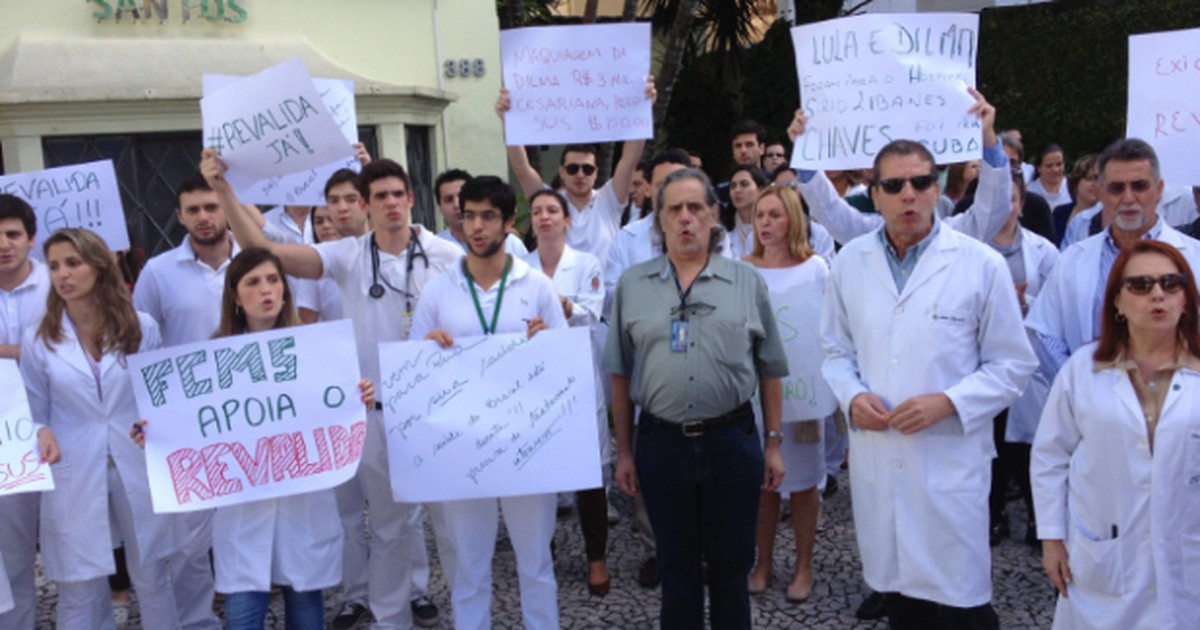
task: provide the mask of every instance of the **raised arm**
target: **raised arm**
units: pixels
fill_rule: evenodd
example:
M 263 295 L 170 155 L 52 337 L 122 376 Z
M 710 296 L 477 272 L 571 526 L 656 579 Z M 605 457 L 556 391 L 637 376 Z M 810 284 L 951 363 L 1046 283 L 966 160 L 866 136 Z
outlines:
M 508 145 L 507 152 L 509 163 L 525 195 L 528 196 L 546 187 L 539 173 L 535 170 L 529 161 L 524 145 Z M 502 86 L 495 106 L 495 110 L 503 125 L 504 117 L 511 107 L 511 102 L 508 90 Z
M 305 245 L 274 243 L 269 240 L 253 217 L 257 209 L 245 207 L 238 199 L 235 192 L 223 176 L 226 168 L 217 151 L 212 149 L 205 149 L 202 153 L 200 168 L 202 174 L 220 200 L 236 239 L 241 247 L 259 247 L 267 249 L 280 258 L 287 272 L 297 277 L 315 279 L 321 277 L 323 270 L 321 258 L 315 248 Z

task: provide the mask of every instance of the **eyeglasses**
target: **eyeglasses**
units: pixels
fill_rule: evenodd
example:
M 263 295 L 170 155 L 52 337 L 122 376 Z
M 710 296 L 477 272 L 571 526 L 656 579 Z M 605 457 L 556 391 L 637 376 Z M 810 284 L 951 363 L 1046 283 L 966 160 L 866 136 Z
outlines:
M 786 154 L 782 152 L 767 152 L 764 157 L 771 158 L 779 158 L 781 159 L 786 157 Z
M 915 191 L 920 192 L 929 189 L 937 180 L 936 175 L 931 174 L 927 175 L 922 175 L 909 178 L 896 178 L 880 179 L 876 183 L 886 194 L 898 194 L 903 190 L 905 183 L 910 183 Z
M 1150 293 L 1157 283 L 1165 293 L 1176 293 L 1182 290 L 1187 279 L 1184 274 L 1173 273 L 1160 276 L 1156 278 L 1152 276 L 1130 276 L 1123 279 L 1124 286 L 1134 295 L 1145 295 Z
M 1153 185 L 1151 181 L 1146 179 L 1140 179 L 1129 182 L 1109 182 L 1105 184 L 1105 190 L 1109 195 L 1118 196 L 1125 193 L 1127 185 L 1135 194 L 1147 192 Z
M 584 176 L 590 176 L 596 173 L 597 167 L 591 164 L 586 164 L 572 163 L 564 166 L 564 169 L 568 175 L 573 176 L 577 175 L 582 169 Z

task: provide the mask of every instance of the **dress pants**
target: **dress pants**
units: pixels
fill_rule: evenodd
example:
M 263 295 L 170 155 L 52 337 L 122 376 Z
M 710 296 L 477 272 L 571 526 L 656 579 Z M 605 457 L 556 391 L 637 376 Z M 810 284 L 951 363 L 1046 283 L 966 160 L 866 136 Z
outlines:
M 366 537 L 366 523 L 365 512 L 367 508 L 363 488 L 361 465 L 355 476 L 334 489 L 344 534 L 343 555 L 342 587 L 339 596 L 339 604 L 352 604 L 367 605 L 368 591 L 367 583 L 368 549 Z
M 968 608 L 962 608 L 942 605 L 935 602 L 908 597 L 897 593 L 884 593 L 884 606 L 887 613 L 890 630 L 923 630 L 931 628 L 942 630 L 998 630 L 999 626 L 997 614 L 990 603 Z
M 210 556 L 213 534 L 212 525 L 213 509 L 184 513 L 173 516 L 180 531 L 181 546 L 170 558 L 171 585 L 177 605 L 181 627 L 187 630 L 220 630 L 220 623 L 212 608 L 215 595 L 214 577 Z M 139 589 L 138 593 L 139 605 L 143 596 Z
M 0 552 L 12 597 L 13 609 L 0 615 L 0 628 L 18 630 L 34 630 L 37 599 L 35 579 L 35 562 L 38 539 L 38 523 L 41 493 L 31 492 L 0 497 Z
M 375 619 L 374 630 L 409 630 L 413 624 L 411 607 L 412 595 L 412 546 L 409 539 L 409 518 L 415 506 L 394 501 L 392 492 L 382 420 L 379 411 L 368 411 L 367 436 L 359 471 L 369 511 L 368 522 L 370 537 L 367 571 L 368 605 Z
M 442 503 L 448 535 L 454 548 L 456 558 L 452 594 L 455 629 L 460 630 L 490 630 L 492 626 L 491 615 L 492 593 L 492 565 L 498 528 L 497 502 L 503 512 L 506 526 L 516 556 L 523 621 L 525 630 L 557 630 L 559 626 L 556 581 L 550 549 L 555 527 L 556 494 L 541 494 L 511 497 L 454 501 Z
M 752 413 L 748 409 L 741 420 L 708 429 L 699 437 L 686 437 L 679 428 L 660 423 L 643 412 L 639 423 L 635 459 L 638 478 L 657 543 L 658 561 L 662 579 L 661 627 L 668 630 L 690 630 L 704 627 L 704 581 L 701 561 L 706 562 L 710 605 L 710 626 L 721 629 L 750 629 L 752 620 L 746 581 L 754 562 L 757 515 L 764 465 L 763 453 Z

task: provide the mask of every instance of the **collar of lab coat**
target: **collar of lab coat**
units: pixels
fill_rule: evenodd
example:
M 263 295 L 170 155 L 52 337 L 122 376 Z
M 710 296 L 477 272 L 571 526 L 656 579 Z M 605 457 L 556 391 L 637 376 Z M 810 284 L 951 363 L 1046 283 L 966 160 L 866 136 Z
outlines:
M 55 351 L 63 360 L 76 369 L 90 377 L 92 373 L 89 360 L 85 354 L 85 350 L 80 342 L 77 331 L 69 316 L 64 311 L 62 319 L 63 341 L 55 346 Z M 100 373 L 102 376 L 118 362 L 118 353 L 110 351 L 105 351 L 98 361 Z
M 1143 413 L 1142 407 L 1128 372 L 1131 369 L 1138 369 L 1136 364 L 1128 357 L 1123 347 L 1112 361 L 1094 361 L 1093 370 L 1098 373 L 1103 372 L 1116 381 L 1113 389 L 1124 405 L 1140 419 Z M 1181 348 L 1174 365 L 1176 370 L 1171 387 L 1176 390 L 1182 388 L 1178 381 L 1181 372 L 1189 372 L 1193 374 L 1200 374 L 1200 359 Z M 1168 392 L 1159 415 L 1165 415 L 1181 396 L 1173 396 Z
M 920 256 L 902 292 L 898 292 L 888 264 L 884 242 L 886 236 L 879 234 L 872 238 L 873 246 L 861 249 L 860 253 L 864 258 L 865 266 L 869 269 L 881 286 L 885 287 L 899 303 L 904 301 L 949 264 L 948 253 L 959 248 L 954 230 L 947 229 L 943 226 L 934 235 L 927 248 Z M 886 226 L 881 225 L 878 230 L 883 231 Z

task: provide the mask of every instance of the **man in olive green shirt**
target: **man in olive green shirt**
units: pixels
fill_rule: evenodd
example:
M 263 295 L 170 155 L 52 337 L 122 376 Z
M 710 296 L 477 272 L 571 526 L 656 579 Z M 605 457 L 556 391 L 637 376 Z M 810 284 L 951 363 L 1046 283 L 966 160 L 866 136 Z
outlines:
M 656 229 L 661 230 L 667 254 L 628 269 L 617 284 L 603 366 L 613 375 L 612 402 L 618 453 L 616 480 L 628 495 L 642 490 L 656 537 L 662 580 L 662 628 L 703 628 L 704 590 L 701 562 L 706 562 L 710 602 L 710 625 L 715 628 L 751 628 L 747 578 L 753 562 L 759 489 L 776 490 L 784 473 L 779 447 L 782 394 L 780 378 L 788 373 L 765 283 L 751 266 L 722 257 L 714 251 L 724 239 L 717 223 L 718 202 L 710 181 L 702 172 L 688 168 L 668 175 L 656 198 Z M 766 445 L 760 443 L 750 403 L 756 389 L 761 392 Z M 633 404 L 643 409 L 639 422 L 636 459 L 631 441 Z

